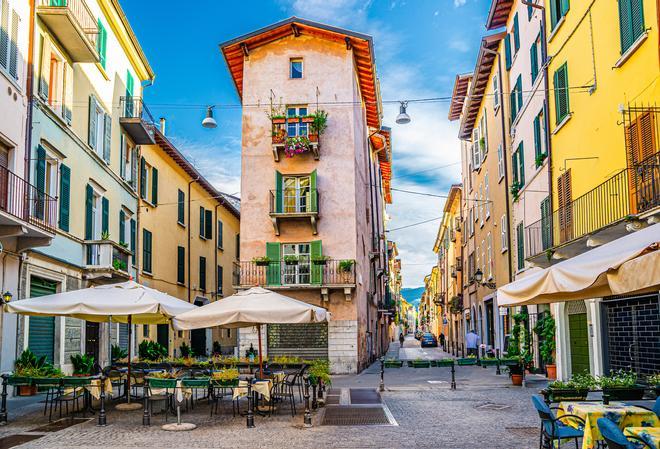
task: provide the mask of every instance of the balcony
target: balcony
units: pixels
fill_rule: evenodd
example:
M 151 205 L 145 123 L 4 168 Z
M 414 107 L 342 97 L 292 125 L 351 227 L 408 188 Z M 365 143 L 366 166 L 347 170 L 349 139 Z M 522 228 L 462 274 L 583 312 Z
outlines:
M 97 49 L 98 26 L 97 21 L 84 0 L 37 0 L 36 13 L 63 47 L 74 62 L 85 63 L 94 63 L 99 61 L 99 55 Z
M 356 284 L 355 263 L 348 267 L 344 260 L 325 260 L 322 265 L 308 259 L 302 259 L 295 264 L 289 264 L 283 260 L 262 263 L 253 261 L 245 261 L 234 263 L 233 278 L 233 285 L 236 290 L 245 289 L 257 286 L 275 290 L 320 290 L 324 300 L 328 300 L 329 289 L 342 289 L 346 296 L 346 300 L 350 300 Z
M 549 266 L 554 261 L 572 257 L 591 248 L 623 236 L 628 232 L 644 225 L 643 220 L 660 213 L 660 151 L 631 168 L 624 169 L 590 191 L 525 228 L 525 258 L 536 265 Z
M 457 278 L 457 270 L 456 266 L 452 265 L 450 267 L 450 276 L 453 278 Z
M 91 280 L 114 282 L 130 279 L 129 270 L 132 264 L 132 253 L 127 248 L 109 240 L 89 240 L 84 242 L 86 262 L 85 269 L 85 278 Z
M 137 145 L 142 145 L 155 144 L 154 133 L 154 120 L 152 115 L 143 101 L 141 97 L 122 96 L 120 100 L 120 108 L 121 114 L 119 122 L 122 129 L 131 139 Z
M 275 161 L 279 163 L 280 152 L 284 153 L 286 157 L 292 157 L 297 154 L 311 153 L 315 160 L 319 160 L 320 156 L 319 151 L 319 135 L 309 132 L 310 126 L 314 119 L 309 117 L 295 117 L 283 118 L 272 118 L 271 140 L 273 156 Z M 296 134 L 288 132 L 289 128 L 296 128 Z
M 292 221 L 309 220 L 314 235 L 317 235 L 317 223 L 319 216 L 319 194 L 317 189 L 305 188 L 298 189 L 270 190 L 270 215 L 276 235 L 280 236 L 280 228 L 282 221 L 290 220 Z

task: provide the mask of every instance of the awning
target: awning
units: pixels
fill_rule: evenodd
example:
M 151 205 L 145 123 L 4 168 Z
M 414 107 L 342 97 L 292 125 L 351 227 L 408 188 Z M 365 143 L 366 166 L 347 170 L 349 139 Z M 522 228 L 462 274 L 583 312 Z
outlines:
M 588 299 L 612 295 L 651 291 L 660 289 L 660 224 L 656 224 L 630 234 L 579 255 L 500 287 L 497 292 L 498 306 L 517 306 Z

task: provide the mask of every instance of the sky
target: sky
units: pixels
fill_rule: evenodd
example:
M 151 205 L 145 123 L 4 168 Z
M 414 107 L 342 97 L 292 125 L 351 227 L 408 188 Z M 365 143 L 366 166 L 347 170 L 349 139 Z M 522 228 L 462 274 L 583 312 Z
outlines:
M 373 36 L 377 68 L 383 101 L 451 97 L 455 74 L 473 71 L 490 1 L 481 0 L 198 0 L 195 7 L 180 7 L 185 4 L 152 0 L 122 0 L 122 5 L 156 75 L 154 84 L 145 89 L 144 98 L 155 118 L 167 118 L 166 134 L 207 179 L 222 191 L 240 196 L 240 171 L 241 115 L 238 96 L 218 47 L 220 43 L 292 16 L 319 21 Z M 460 182 L 460 156 L 457 123 L 447 120 L 448 100 L 428 103 L 411 103 L 407 110 L 413 121 L 406 125 L 396 125 L 397 104 L 385 104 L 383 125 L 392 127 L 393 188 L 446 196 L 451 184 Z M 388 233 L 388 238 L 397 243 L 402 261 L 402 276 L 405 287 L 419 287 L 437 259 L 432 251 L 440 220 Z M 393 191 L 393 205 L 388 207 L 388 228 L 392 229 L 440 217 L 446 199 Z M 200 126 L 208 104 L 218 105 L 214 112 L 219 127 L 211 131 Z

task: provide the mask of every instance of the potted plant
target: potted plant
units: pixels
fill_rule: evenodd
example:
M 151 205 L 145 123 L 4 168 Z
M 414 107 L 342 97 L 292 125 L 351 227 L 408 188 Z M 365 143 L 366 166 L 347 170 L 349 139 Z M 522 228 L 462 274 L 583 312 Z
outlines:
M 193 352 L 189 345 L 185 342 L 182 342 L 182 343 L 179 348 L 181 356 L 184 358 L 188 358 L 194 356 Z
M 316 386 L 321 384 L 326 385 L 331 385 L 330 369 L 328 360 L 318 359 L 312 361 L 308 370 L 308 374 L 311 385 Z
M 529 347 L 530 337 L 527 325 L 528 316 L 526 307 L 524 305 L 521 311 L 513 315 L 514 325 L 512 328 L 507 357 L 512 363 L 506 363 L 513 385 L 518 386 L 522 385 L 525 370 L 531 366 L 532 355 Z
M 565 400 L 585 400 L 590 390 L 594 389 L 596 385 L 596 379 L 588 373 L 578 374 L 580 373 L 574 375 L 570 380 L 564 382 L 562 381 L 557 381 L 551 382 L 545 390 L 542 390 L 543 395 L 551 402 L 559 402 Z
M 112 264 L 114 269 L 118 271 L 126 271 L 127 266 L 125 262 L 119 259 L 114 258 Z
M 286 138 L 285 146 L 284 150 L 286 157 L 291 158 L 297 154 L 305 153 L 310 151 L 310 142 L 307 136 L 294 136 Z
M 352 279 L 351 280 L 353 269 L 353 265 L 354 267 L 356 261 L 349 259 L 339 261 L 338 269 L 340 273 L 342 279 L 344 283 L 349 283 Z
M 327 112 L 323 110 L 317 110 L 313 115 L 313 121 L 310 126 L 310 132 L 309 137 L 310 141 L 314 142 L 318 141 L 320 135 L 323 134 L 327 127 Z
M 555 321 L 551 314 L 545 313 L 537 322 L 534 331 L 538 336 L 540 342 L 539 347 L 540 356 L 545 366 L 547 379 L 556 379 L 556 366 L 554 363 L 555 337 Z
M 31 350 L 27 349 L 23 351 L 20 357 L 15 360 L 15 369 L 13 374 L 8 378 L 8 383 L 17 387 L 19 396 L 31 396 L 37 394 L 37 386 L 34 379 L 43 378 L 58 378 L 63 377 L 63 373 L 47 361 L 46 356 L 37 357 Z
M 92 375 L 94 370 L 94 365 L 95 361 L 93 355 L 81 354 L 74 354 L 69 357 L 73 366 L 73 376 L 79 377 L 83 377 Z
M 286 118 L 283 105 L 271 105 L 270 111 L 266 114 L 273 124 L 282 124 L 286 123 Z
M 300 260 L 299 256 L 295 255 L 285 255 L 283 258 L 285 265 L 293 266 L 294 265 L 298 265 Z
M 522 189 L 522 184 L 518 181 L 513 181 L 511 185 L 510 190 L 511 196 L 512 194 L 513 201 L 517 201 L 519 197 L 520 190 Z
M 619 370 L 613 372 L 608 376 L 602 376 L 597 379 L 598 383 L 602 389 L 604 395 L 608 395 L 610 400 L 642 400 L 645 389 L 644 385 L 638 384 L 637 374 L 633 371 Z
M 127 350 L 124 349 L 117 345 L 112 344 L 111 349 L 111 363 L 113 364 L 123 360 L 127 358 L 128 356 Z
M 401 368 L 403 365 L 403 361 L 392 358 L 390 358 L 384 360 L 384 367 L 387 368 Z
M 330 259 L 330 257 L 328 256 L 315 256 L 311 258 L 312 263 L 319 266 L 323 265 L 324 267 Z
M 438 367 L 450 367 L 454 365 L 454 359 L 449 358 L 445 358 L 443 359 L 435 360 L 435 365 Z
M 430 368 L 430 364 L 431 365 L 429 360 L 424 360 L 420 358 L 416 358 L 418 359 L 413 360 L 412 367 L 415 368 Z
M 303 123 L 313 123 L 314 121 L 314 115 L 305 115 L 300 118 L 300 121 Z
M 171 371 L 163 371 L 161 372 L 156 372 L 150 373 L 148 377 L 145 378 L 151 388 L 176 388 L 176 383 L 179 378 L 180 374 L 178 371 L 169 372 Z
M 267 266 L 271 263 L 271 259 L 266 256 L 262 256 L 264 257 L 255 257 L 251 260 L 257 266 Z
M 476 365 L 477 363 L 477 359 L 475 355 L 468 355 L 467 357 L 459 358 L 457 360 L 457 364 L 460 366 Z
M 214 372 L 212 374 L 212 378 L 214 382 L 217 386 L 224 387 L 234 387 L 238 386 L 239 380 L 239 373 L 238 369 L 232 368 Z
M 143 340 L 138 347 L 138 352 L 140 360 L 149 361 L 156 361 L 164 359 L 167 357 L 167 349 L 159 343 L 148 340 Z
M 656 395 L 656 397 L 660 397 L 660 373 L 655 373 L 655 374 L 648 376 L 647 379 L 649 386 L 653 388 Z
M 541 166 L 546 158 L 547 158 L 547 155 L 545 153 L 541 153 L 535 156 L 535 164 L 537 168 Z

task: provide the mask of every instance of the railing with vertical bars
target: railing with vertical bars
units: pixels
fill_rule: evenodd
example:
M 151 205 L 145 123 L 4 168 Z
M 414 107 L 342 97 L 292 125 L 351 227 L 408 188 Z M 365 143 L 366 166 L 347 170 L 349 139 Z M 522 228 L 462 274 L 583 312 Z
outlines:
M 281 260 L 258 262 L 260 261 L 243 261 L 234 263 L 233 276 L 233 285 L 238 288 L 247 288 L 255 286 L 274 287 L 319 286 L 337 285 L 342 286 L 355 284 L 355 262 L 346 260 L 312 260 L 308 257 L 302 257 L 294 262 Z
M 97 21 L 88 6 L 84 0 L 38 0 L 37 6 L 59 8 L 65 8 L 69 11 L 94 47 L 97 45 L 98 27 Z
M 57 219 L 57 200 L 24 180 L 5 167 L 0 166 L 0 210 L 14 217 L 31 224 L 49 233 L 54 233 Z

